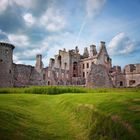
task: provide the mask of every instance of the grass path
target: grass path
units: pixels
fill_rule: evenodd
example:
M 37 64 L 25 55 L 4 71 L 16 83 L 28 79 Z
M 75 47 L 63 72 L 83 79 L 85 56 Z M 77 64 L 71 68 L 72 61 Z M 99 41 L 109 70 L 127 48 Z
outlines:
M 122 93 L 109 93 L 75 94 L 47 95 L 27 94 L 0 94 L 0 140 L 17 140 L 15 139 L 24 140 L 85 140 L 110 140 L 114 139 L 119 140 L 136 140 L 140 138 L 140 100 L 140 94 L 137 92 L 132 92 L 128 93 L 124 92 Z
M 78 133 L 76 134 L 74 130 L 77 129 L 79 132 L 79 128 L 71 128 L 71 124 L 70 117 L 64 113 L 62 111 L 59 107 L 58 104 L 55 104 L 55 101 L 53 96 L 49 96 L 49 100 L 47 95 L 31 95 L 33 94 L 28 95 L 24 95 L 24 94 L 20 95 L 16 94 L 17 95 L 0 95 L 0 103 L 2 104 L 0 107 L 0 139 L 31 139 L 35 140 L 36 139 L 40 139 L 55 140 L 53 139 L 73 140 L 77 138 Z

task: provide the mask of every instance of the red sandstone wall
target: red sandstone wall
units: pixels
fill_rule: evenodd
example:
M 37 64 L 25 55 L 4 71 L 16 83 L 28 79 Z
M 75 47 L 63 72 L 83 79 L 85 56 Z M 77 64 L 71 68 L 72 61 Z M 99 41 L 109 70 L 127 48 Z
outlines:
M 20 87 L 21 86 L 37 85 L 44 85 L 45 83 L 43 79 L 43 75 L 42 75 L 36 71 L 34 67 L 30 66 L 23 65 L 19 64 L 18 65 L 14 64 L 13 67 L 14 65 L 14 86 Z

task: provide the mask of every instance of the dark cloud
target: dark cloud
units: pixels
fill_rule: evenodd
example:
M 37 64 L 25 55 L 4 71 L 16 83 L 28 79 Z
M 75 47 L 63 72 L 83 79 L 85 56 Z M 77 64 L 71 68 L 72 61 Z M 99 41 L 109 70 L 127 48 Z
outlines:
M 10 6 L 6 9 L 9 9 L 5 11 L 1 14 L 0 15 L 0 29 L 6 32 L 11 33 L 15 33 L 19 30 L 23 29 L 23 31 L 25 27 L 23 21 L 21 14 L 21 11 L 16 6 L 14 7 L 10 7 Z

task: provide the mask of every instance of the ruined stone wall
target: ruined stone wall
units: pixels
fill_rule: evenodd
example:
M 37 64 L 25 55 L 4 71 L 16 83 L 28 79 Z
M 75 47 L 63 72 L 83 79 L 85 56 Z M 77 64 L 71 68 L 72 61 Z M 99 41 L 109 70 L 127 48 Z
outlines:
M 100 50 L 97 56 L 97 60 L 95 64 L 98 64 L 96 65 L 100 64 L 105 66 L 108 70 L 109 71 L 112 66 L 112 61 L 108 54 L 108 53 L 106 49 L 105 42 L 101 42 L 100 46 Z
M 94 45 L 90 45 L 90 52 L 89 57 L 93 57 L 97 55 L 97 53 L 96 46 Z
M 126 65 L 124 69 L 125 74 L 132 74 L 130 73 L 136 74 L 140 73 L 140 64 L 128 64 L 130 65 Z
M 89 74 L 87 78 L 87 81 L 86 86 L 92 88 L 112 88 L 113 86 L 111 78 L 106 68 L 104 68 L 106 67 L 102 65 L 98 65 L 92 64 L 90 73 Z
M 97 58 L 92 57 L 94 58 L 90 58 L 82 59 L 82 61 L 80 61 L 81 69 L 81 77 L 86 78 L 87 78 L 88 74 L 90 71 L 92 63 L 94 63 L 94 60 Z
M 64 50 L 65 51 L 61 51 L 60 50 L 59 55 L 61 55 L 61 60 L 62 64 L 61 62 L 61 68 L 64 69 L 69 70 L 70 66 L 70 58 L 69 53 Z
M 116 66 L 112 68 L 111 59 L 108 54 L 106 49 L 105 42 L 101 42 L 100 49 L 99 53 L 97 53 L 95 44 L 90 46 L 90 55 L 87 53 L 88 49 L 85 50 L 86 57 L 79 54 L 79 50 L 77 46 L 72 50 L 67 51 L 65 50 L 59 50 L 59 54 L 55 55 L 55 59 L 50 59 L 49 67 L 43 69 L 42 55 L 37 55 L 36 60 L 36 67 L 18 64 L 13 64 L 13 52 L 14 46 L 10 44 L 0 42 L 0 87 L 10 87 L 14 86 L 21 87 L 19 86 L 40 85 L 84 85 L 95 88 L 100 87 L 131 87 L 140 86 L 140 64 L 132 64 L 125 66 L 123 73 L 120 66 Z
M 36 63 L 35 68 L 37 72 L 41 73 L 44 66 L 42 60 L 42 56 L 43 55 L 40 54 L 36 55 Z
M 106 55 L 105 52 L 101 52 L 103 53 L 99 55 L 97 61 L 96 62 L 97 66 L 99 64 L 103 65 L 109 70 L 111 67 L 111 58 L 110 60 L 109 56 Z
M 57 85 L 69 85 L 69 81 L 68 83 L 69 79 L 69 70 L 64 69 L 60 69 L 56 68 L 54 70 L 56 82 L 57 82 Z
M 46 71 L 47 79 L 46 77 L 47 85 L 70 85 L 69 76 L 69 71 L 67 70 L 61 69 L 61 70 L 58 68 L 54 68 L 48 67 Z
M 60 68 L 60 65 L 61 65 L 61 69 L 64 69 L 69 70 L 70 64 L 70 57 L 68 52 L 65 51 L 67 50 L 59 50 L 59 54 L 57 55 L 55 55 L 55 62 L 54 67 L 56 68 Z M 60 64 L 60 63 L 61 63 L 61 64 Z
M 70 58 L 70 70 L 69 68 L 70 74 L 69 74 L 72 82 L 72 77 L 80 77 L 80 69 L 81 69 L 80 65 L 79 61 L 80 63 L 80 54 L 74 50 L 70 50 L 69 52 Z
M 37 72 L 35 68 L 34 67 L 20 64 L 13 64 L 14 76 L 13 78 L 14 82 L 14 86 L 19 87 L 23 86 L 36 85 L 45 85 L 44 78 L 43 80 L 43 75 Z
M 113 66 L 110 70 L 110 72 L 109 70 L 113 83 L 114 87 L 121 88 L 122 87 L 126 87 L 126 82 L 124 73 L 122 71 L 120 66 Z
M 133 87 L 140 86 L 140 74 L 126 74 L 125 76 L 126 82 L 126 86 L 129 87 Z
M 112 79 L 114 87 L 120 88 L 125 87 L 126 87 L 126 83 L 125 76 L 123 73 L 118 73 L 114 75 Z
M 125 66 L 124 70 L 125 74 L 126 84 L 127 87 L 132 87 L 139 86 L 140 84 L 140 64 L 132 64 Z

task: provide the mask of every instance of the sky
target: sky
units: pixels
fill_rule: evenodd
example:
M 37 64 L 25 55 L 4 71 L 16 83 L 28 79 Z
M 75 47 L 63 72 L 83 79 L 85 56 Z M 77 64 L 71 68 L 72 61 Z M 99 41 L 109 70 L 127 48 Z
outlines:
M 21 64 L 31 65 L 35 65 L 36 54 L 42 54 L 45 67 L 48 65 L 50 58 L 57 54 L 60 49 L 66 48 L 66 50 L 73 49 L 78 46 L 81 54 L 83 53 L 84 47 L 88 47 L 92 44 L 95 44 L 97 46 L 97 50 L 99 50 L 100 41 L 105 41 L 108 52 L 112 60 L 112 65 L 119 65 L 123 67 L 127 64 L 140 63 L 140 0 L 116 0 L 118 1 L 110 0 L 0 0 L 0 41 L 11 43 L 15 46 L 13 58 L 14 63 Z

